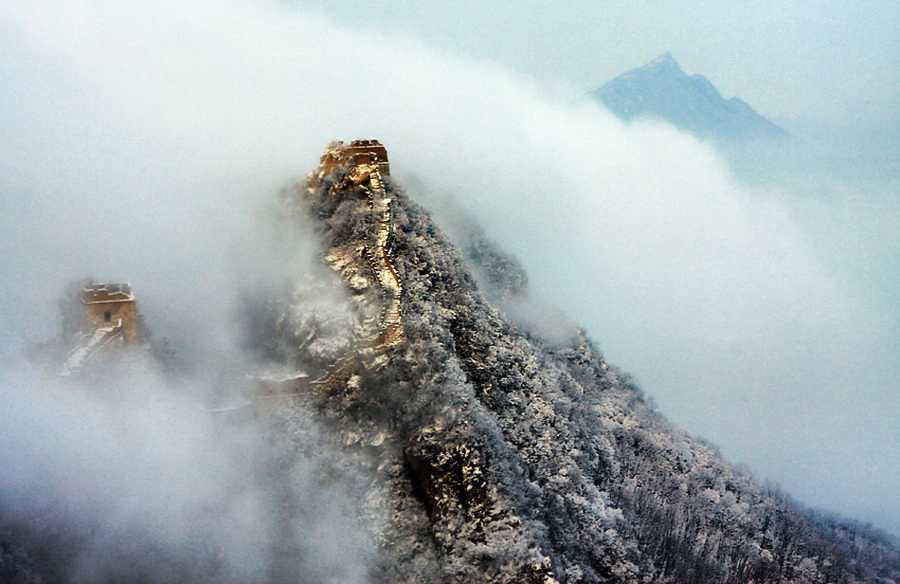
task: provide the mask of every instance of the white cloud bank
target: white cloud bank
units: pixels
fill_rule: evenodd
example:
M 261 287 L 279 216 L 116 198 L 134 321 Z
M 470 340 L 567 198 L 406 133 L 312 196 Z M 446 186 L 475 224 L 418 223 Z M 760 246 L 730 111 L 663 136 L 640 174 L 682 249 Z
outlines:
M 559 103 L 528 81 L 488 63 L 470 62 L 430 50 L 414 40 L 358 33 L 323 19 L 275 5 L 262 9 L 242 3 L 33 2 L 6 6 L 2 9 L 2 69 L 7 95 L 0 98 L 5 156 L 0 161 L 4 337 L 37 336 L 54 327 L 53 301 L 65 280 L 86 273 L 132 280 L 143 295 L 150 322 L 165 335 L 189 314 L 170 303 L 181 285 L 193 291 L 191 309 L 233 284 L 233 270 L 266 255 L 250 225 L 276 187 L 313 166 L 323 145 L 332 138 L 377 137 L 388 145 L 397 177 L 414 172 L 433 192 L 450 193 L 527 265 L 535 291 L 587 326 L 613 360 L 633 372 L 673 420 L 723 446 L 726 453 L 806 500 L 894 528 L 900 523 L 896 494 L 900 489 L 900 401 L 897 397 L 898 325 L 896 255 L 881 234 L 896 233 L 897 201 L 878 193 L 835 192 L 814 200 L 791 193 L 741 187 L 710 148 L 664 126 L 625 126 L 598 108 Z M 216 301 L 203 326 L 226 326 L 228 306 Z M 26 304 L 35 312 L 23 320 L 19 307 Z

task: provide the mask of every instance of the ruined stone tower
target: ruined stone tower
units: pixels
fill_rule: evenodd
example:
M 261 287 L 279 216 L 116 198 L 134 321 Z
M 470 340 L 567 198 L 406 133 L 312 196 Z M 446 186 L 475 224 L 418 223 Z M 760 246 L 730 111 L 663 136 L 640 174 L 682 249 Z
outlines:
M 132 344 L 138 339 L 139 327 L 135 297 L 128 283 L 88 283 L 81 289 L 82 321 L 82 331 L 91 331 L 106 328 L 121 329 L 121 335 L 125 344 Z

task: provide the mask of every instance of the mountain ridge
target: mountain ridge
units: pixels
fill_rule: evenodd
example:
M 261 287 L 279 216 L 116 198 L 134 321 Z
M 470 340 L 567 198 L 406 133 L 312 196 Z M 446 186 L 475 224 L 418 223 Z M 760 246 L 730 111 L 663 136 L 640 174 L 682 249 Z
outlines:
M 394 469 L 381 488 L 392 492 L 387 515 L 393 518 L 381 533 L 381 560 L 373 570 L 377 581 L 506 582 L 562 583 L 591 582 L 845 582 L 900 577 L 900 553 L 887 537 L 866 527 L 806 510 L 776 489 L 762 486 L 724 460 L 716 449 L 675 428 L 654 410 L 628 375 L 608 363 L 584 331 L 575 330 L 566 341 L 547 341 L 540 332 L 512 321 L 492 298 L 514 297 L 528 302 L 527 278 L 518 263 L 475 228 L 472 241 L 452 242 L 398 183 L 388 180 L 385 187 L 393 202 L 395 264 L 404 284 L 403 311 L 407 342 L 377 375 L 363 375 L 351 387 L 318 397 L 320 409 L 367 445 L 369 436 L 388 434 L 372 465 Z M 365 189 L 347 191 L 338 202 L 326 194 L 341 180 L 338 175 L 304 198 L 312 214 L 326 222 L 322 235 L 329 244 L 366 228 Z M 418 565 L 422 572 L 410 572 L 407 564 Z M 491 277 L 475 278 L 477 270 Z
M 627 71 L 606 82 L 600 87 L 588 93 L 589 98 L 601 103 L 619 118 L 628 121 L 643 118 L 660 118 L 701 138 L 725 142 L 738 142 L 760 139 L 784 139 L 790 136 L 787 132 L 755 111 L 747 102 L 738 97 L 724 98 L 712 82 L 703 75 L 686 73 L 671 53 L 668 51 L 644 65 Z

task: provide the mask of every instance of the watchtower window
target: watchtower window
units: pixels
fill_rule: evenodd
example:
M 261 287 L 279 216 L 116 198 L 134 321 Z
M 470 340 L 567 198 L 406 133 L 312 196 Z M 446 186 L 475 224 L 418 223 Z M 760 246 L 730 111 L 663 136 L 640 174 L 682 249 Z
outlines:
M 111 322 L 111 313 L 110 311 L 106 311 L 105 313 L 104 311 L 104 321 L 107 322 Z

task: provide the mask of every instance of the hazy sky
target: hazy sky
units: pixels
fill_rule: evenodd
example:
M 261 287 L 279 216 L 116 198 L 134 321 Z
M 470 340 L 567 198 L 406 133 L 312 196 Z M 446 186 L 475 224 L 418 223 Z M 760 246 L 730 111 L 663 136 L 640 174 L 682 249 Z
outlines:
M 740 95 L 767 116 L 785 125 L 819 123 L 843 127 L 862 123 L 867 126 L 900 125 L 900 5 L 892 0 L 849 2 L 830 0 L 734 2 L 719 1 L 633 0 L 552 2 L 548 0 L 428 2 L 390 0 L 333 2 L 299 0 L 299 5 L 315 7 L 349 24 L 381 30 L 400 30 L 426 40 L 429 44 L 478 59 L 493 60 L 546 82 L 563 84 L 586 92 L 625 70 L 639 66 L 669 49 L 688 72 L 706 74 L 726 96 Z
M 490 234 L 524 261 L 537 294 L 585 325 L 613 362 L 633 372 L 672 420 L 722 446 L 729 459 L 748 462 L 757 475 L 779 481 L 800 499 L 900 530 L 900 398 L 900 256 L 900 177 L 885 171 L 866 183 L 829 178 L 824 165 L 809 164 L 786 185 L 741 185 L 713 149 L 664 125 L 624 125 L 599 107 L 575 99 L 608 77 L 671 49 L 689 71 L 704 71 L 726 94 L 737 93 L 777 120 L 822 125 L 890 128 L 898 120 L 896 4 L 796 6 L 784 17 L 784 3 L 755 3 L 751 13 L 716 5 L 688 12 L 674 7 L 510 5 L 486 13 L 483 5 L 392 3 L 358 12 L 343 4 L 331 15 L 277 3 L 45 2 L 0 6 L 0 172 L 0 334 L 5 352 L 52 333 L 58 323 L 55 302 L 67 280 L 85 275 L 133 281 L 152 329 L 185 344 L 195 338 L 224 339 L 235 288 L 257 269 L 286 270 L 259 236 L 259 221 L 280 186 L 312 169 L 324 144 L 334 138 L 379 137 L 388 145 L 396 178 L 415 174 L 434 196 L 451 196 L 483 221 Z

